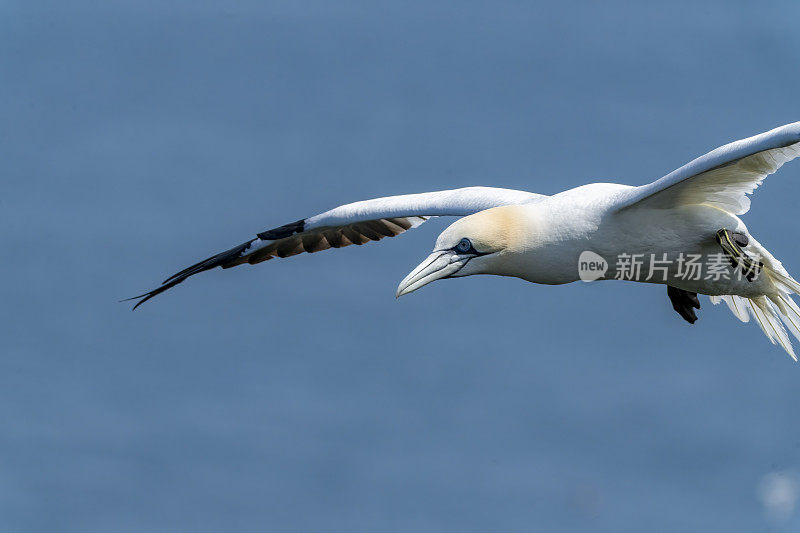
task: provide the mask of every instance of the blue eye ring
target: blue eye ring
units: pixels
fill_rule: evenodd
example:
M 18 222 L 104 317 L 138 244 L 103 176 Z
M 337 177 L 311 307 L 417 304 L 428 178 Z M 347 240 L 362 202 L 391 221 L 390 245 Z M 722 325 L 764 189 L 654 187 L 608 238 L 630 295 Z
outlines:
M 471 241 L 467 238 L 462 238 L 459 242 L 455 247 L 457 251 L 462 253 L 466 253 L 473 249 Z

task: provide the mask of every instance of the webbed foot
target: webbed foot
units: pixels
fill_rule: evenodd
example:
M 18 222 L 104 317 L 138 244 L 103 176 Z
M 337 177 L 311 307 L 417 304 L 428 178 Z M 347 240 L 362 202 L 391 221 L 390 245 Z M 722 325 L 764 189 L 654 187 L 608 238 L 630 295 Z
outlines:
M 668 285 L 667 292 L 672 304 L 674 310 L 683 318 L 692 325 L 698 318 L 694 310 L 701 308 L 697 293 L 687 291 Z
M 726 229 L 721 229 L 715 233 L 715 238 L 734 268 L 739 268 L 747 280 L 752 282 L 759 274 L 764 265 L 761 261 L 757 261 L 752 258 L 742 249 L 749 244 L 749 239 L 747 235 L 742 233 L 730 231 Z

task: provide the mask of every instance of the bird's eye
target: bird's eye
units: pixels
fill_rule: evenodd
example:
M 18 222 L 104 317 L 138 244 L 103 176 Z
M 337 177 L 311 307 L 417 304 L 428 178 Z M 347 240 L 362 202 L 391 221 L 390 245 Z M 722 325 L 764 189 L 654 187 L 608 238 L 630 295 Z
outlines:
M 459 252 L 465 253 L 471 250 L 472 248 L 472 244 L 470 240 L 466 238 L 462 238 L 457 245 L 456 248 Z

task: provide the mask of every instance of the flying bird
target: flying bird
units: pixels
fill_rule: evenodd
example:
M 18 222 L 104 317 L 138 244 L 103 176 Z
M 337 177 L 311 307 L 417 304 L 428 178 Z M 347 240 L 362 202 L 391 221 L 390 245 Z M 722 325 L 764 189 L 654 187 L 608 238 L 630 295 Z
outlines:
M 534 283 L 558 285 L 583 280 L 625 280 L 666 285 L 672 307 L 690 324 L 697 320 L 695 310 L 700 308 L 698 294 L 708 295 L 714 305 L 724 301 L 736 317 L 745 323 L 753 318 L 773 344 L 779 344 L 797 361 L 787 330 L 800 340 L 800 310 L 791 295 L 800 293 L 800 284 L 749 232 L 740 217 L 750 209 L 749 194 L 785 163 L 800 156 L 800 121 L 714 149 L 650 184 L 635 186 L 607 183 L 590 183 L 549 196 L 535 193 L 492 187 L 475 187 L 378 198 L 340 206 L 320 214 L 262 232 L 246 242 L 197 263 L 169 277 L 159 287 L 128 300 L 138 299 L 136 307 L 192 276 L 217 267 L 226 268 L 376 241 L 401 234 L 436 216 L 461 216 L 438 236 L 432 253 L 398 284 L 397 297 L 408 294 L 436 280 L 482 274 L 516 277 Z

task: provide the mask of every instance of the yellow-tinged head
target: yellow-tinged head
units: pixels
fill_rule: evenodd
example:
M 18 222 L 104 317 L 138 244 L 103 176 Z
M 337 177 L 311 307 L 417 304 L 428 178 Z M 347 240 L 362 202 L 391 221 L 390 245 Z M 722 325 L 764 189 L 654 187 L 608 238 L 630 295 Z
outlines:
M 435 280 L 453 277 L 460 277 L 477 274 L 514 275 L 507 262 L 509 255 L 523 247 L 528 230 L 528 226 L 525 207 L 520 206 L 502 206 L 479 212 L 457 220 L 440 234 L 432 253 L 400 283 L 396 292 L 397 297 L 410 293 Z

